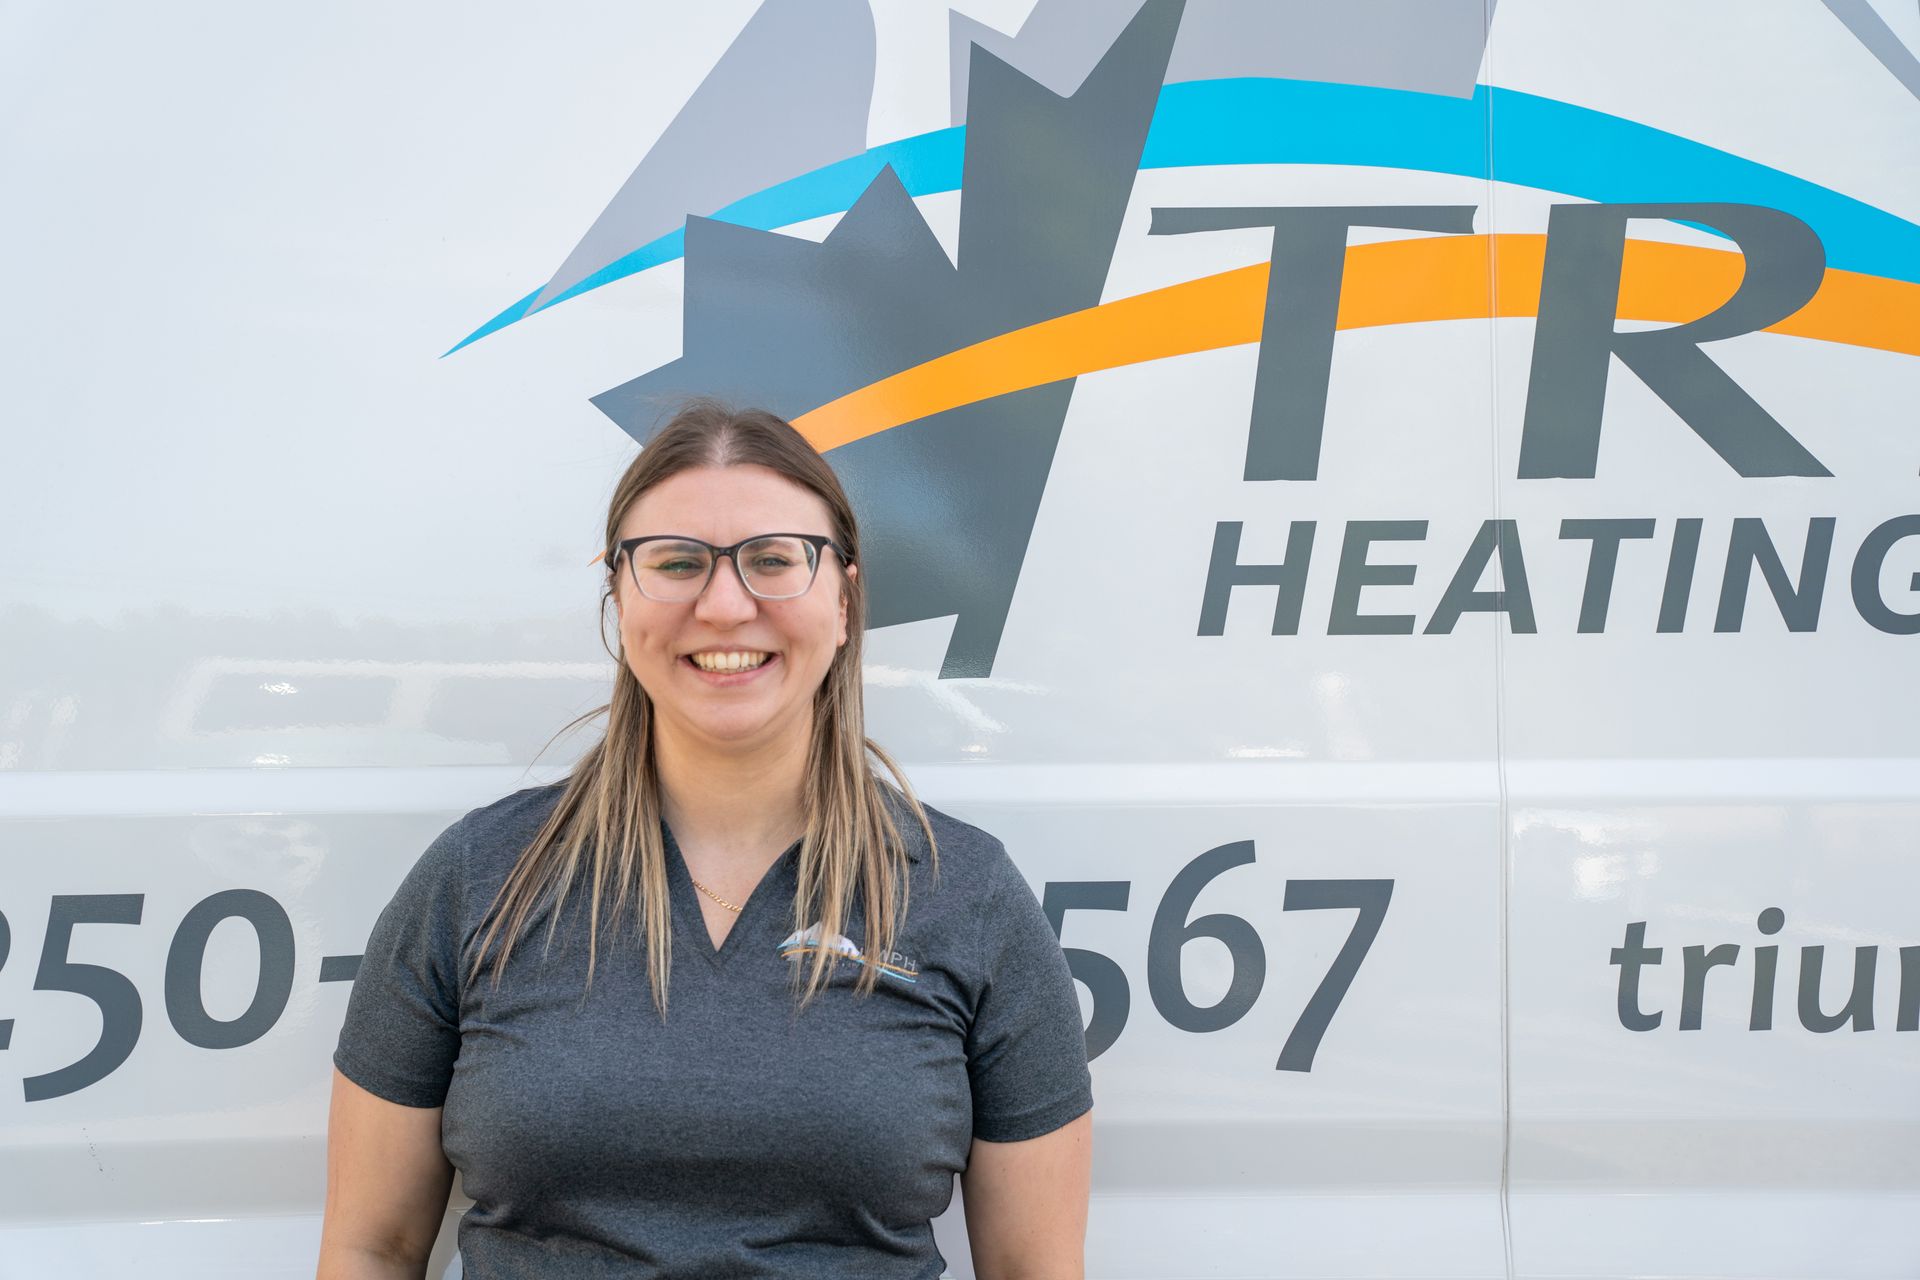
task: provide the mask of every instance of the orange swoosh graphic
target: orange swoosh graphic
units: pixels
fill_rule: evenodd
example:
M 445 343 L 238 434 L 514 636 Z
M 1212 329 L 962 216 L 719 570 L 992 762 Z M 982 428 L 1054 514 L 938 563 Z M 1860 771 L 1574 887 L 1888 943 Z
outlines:
M 1257 342 L 1261 335 L 1270 266 L 1262 263 L 1126 297 L 1001 335 L 941 356 L 847 394 L 792 420 L 822 452 L 935 413 L 1078 375 L 1150 360 Z M 1421 237 L 1349 248 L 1336 328 L 1536 315 L 1545 247 L 1545 235 Z M 1627 240 L 1616 315 L 1623 319 L 1679 324 L 1706 314 L 1731 297 L 1744 273 L 1744 257 L 1737 252 L 1643 240 Z M 1802 309 L 1765 331 L 1920 356 L 1920 285 L 1830 268 L 1816 294 Z

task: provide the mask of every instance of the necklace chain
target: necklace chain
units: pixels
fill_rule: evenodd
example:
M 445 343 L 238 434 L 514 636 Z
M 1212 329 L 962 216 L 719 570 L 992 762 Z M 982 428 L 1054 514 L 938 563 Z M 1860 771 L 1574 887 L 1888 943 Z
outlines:
M 737 914 L 741 912 L 742 908 L 729 902 L 697 880 L 689 876 L 696 887 L 728 910 Z
M 731 912 L 739 914 L 743 908 L 728 901 L 700 882 L 689 873 L 689 878 L 699 890 Z

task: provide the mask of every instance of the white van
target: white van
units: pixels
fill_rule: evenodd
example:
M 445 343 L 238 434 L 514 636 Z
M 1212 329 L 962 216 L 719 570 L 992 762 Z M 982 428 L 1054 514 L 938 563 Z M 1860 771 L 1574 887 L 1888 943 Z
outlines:
M 464 811 L 558 776 L 591 738 L 548 739 L 610 688 L 593 562 L 611 484 L 674 395 L 712 391 L 792 418 L 841 471 L 870 543 L 869 725 L 930 802 L 1002 836 L 1047 909 L 1080 983 L 1097 1099 L 1090 1277 L 1891 1277 L 1920 1273 L 1920 13 L 1911 0 L 1144 0 L 719 0 L 549 13 L 511 4 L 74 6 L 27 1 L 0 17 L 8 475 L 0 616 L 0 1277 L 310 1277 L 319 1238 L 330 1055 L 370 924 L 430 839 Z M 936 1226 L 955 1276 L 970 1276 L 958 1203 Z M 430 1274 L 456 1275 L 457 1193 Z

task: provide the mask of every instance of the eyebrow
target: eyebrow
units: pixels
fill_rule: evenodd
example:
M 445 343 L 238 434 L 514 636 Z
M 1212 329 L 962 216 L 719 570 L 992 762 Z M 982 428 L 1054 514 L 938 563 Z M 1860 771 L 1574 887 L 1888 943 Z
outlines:
M 833 533 L 799 533 L 785 529 L 778 529 L 746 536 L 737 541 L 746 542 L 765 537 L 786 536 L 796 536 L 812 538 L 834 538 Z M 628 535 L 615 541 L 630 541 L 636 538 L 655 539 L 665 542 L 684 540 L 687 545 L 698 545 L 700 540 L 691 535 L 662 533 L 650 534 Z

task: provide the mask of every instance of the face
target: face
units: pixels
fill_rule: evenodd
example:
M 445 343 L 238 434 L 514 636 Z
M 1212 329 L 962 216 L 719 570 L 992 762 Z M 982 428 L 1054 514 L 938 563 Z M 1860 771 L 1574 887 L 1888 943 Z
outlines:
M 614 595 L 625 662 L 655 703 L 656 728 L 665 741 L 681 741 L 714 750 L 762 747 L 811 732 L 813 699 L 839 649 L 848 640 L 846 587 L 858 568 L 843 568 L 834 550 L 822 548 L 817 576 L 805 594 L 785 600 L 761 600 L 745 589 L 729 555 L 717 565 L 704 591 L 696 600 L 674 603 L 656 601 L 639 593 L 625 556 L 617 566 Z M 763 465 L 738 465 L 685 470 L 652 487 L 633 504 L 620 525 L 619 538 L 684 533 L 721 546 L 771 531 L 833 535 L 828 507 L 818 496 Z M 689 655 L 742 650 L 771 655 L 758 669 L 717 675 L 700 670 Z

